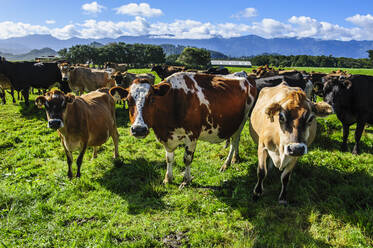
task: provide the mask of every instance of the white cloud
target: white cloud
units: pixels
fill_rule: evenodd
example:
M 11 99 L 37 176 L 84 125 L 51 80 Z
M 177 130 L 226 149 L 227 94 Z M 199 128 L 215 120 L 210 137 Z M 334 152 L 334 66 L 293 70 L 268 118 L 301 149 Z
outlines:
M 20 22 L 16 23 L 17 22 L 6 21 L 0 23 L 0 38 L 5 39 L 13 37 L 20 37 L 33 34 L 47 34 L 49 33 L 49 29 L 47 27 L 38 25 L 33 25 Z
M 137 3 L 130 3 L 130 4 L 119 6 L 121 7 L 115 8 L 117 14 L 129 15 L 134 16 L 153 17 L 163 15 L 163 14 L 162 10 L 153 8 L 151 8 L 149 4 L 145 3 L 135 4 Z
M 54 20 L 46 20 L 45 23 L 48 24 L 54 24 L 57 22 Z
M 220 23 L 202 22 L 190 19 L 182 20 L 176 20 L 172 22 L 151 22 L 144 17 L 136 16 L 130 21 L 121 21 L 117 22 L 109 21 L 99 21 L 92 19 L 86 20 L 80 23 L 70 23 L 62 27 L 52 28 L 47 25 L 33 25 L 25 23 L 8 21 L 4 22 L 0 22 L 0 39 L 24 36 L 31 34 L 50 34 L 61 39 L 67 39 L 72 37 L 101 39 L 102 38 L 116 38 L 123 35 L 135 36 L 140 35 L 150 35 L 163 37 L 199 39 L 208 38 L 219 36 L 226 38 L 235 37 L 252 34 L 258 35 L 266 38 L 287 37 L 327 39 L 340 40 L 373 40 L 373 16 L 369 15 L 364 16 L 356 15 L 345 19 L 356 26 L 351 27 L 347 27 L 317 20 L 313 18 L 305 16 L 292 16 L 285 22 L 281 22 L 277 20 L 269 18 L 265 18 L 260 21 L 246 24 L 240 23 Z
M 247 8 L 242 11 L 241 11 L 236 14 L 232 15 L 232 18 L 248 18 L 252 17 L 257 16 L 257 10 L 254 8 Z
M 103 9 L 105 9 L 105 6 L 99 4 L 95 1 L 91 3 L 89 3 L 83 4 L 81 8 L 85 11 L 86 14 L 96 14 L 102 12 Z

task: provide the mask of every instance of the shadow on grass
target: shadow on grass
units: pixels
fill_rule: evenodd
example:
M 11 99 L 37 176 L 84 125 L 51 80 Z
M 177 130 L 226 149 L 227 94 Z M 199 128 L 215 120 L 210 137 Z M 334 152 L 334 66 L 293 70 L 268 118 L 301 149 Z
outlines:
M 20 102 L 19 105 L 19 111 L 22 116 L 27 119 L 31 119 L 46 120 L 46 116 L 45 109 L 38 109 L 35 105 L 35 101 L 30 99 L 28 107 L 24 102 Z
M 279 247 L 296 245 L 300 247 L 304 245 L 307 246 L 311 244 L 317 247 L 330 247 L 330 245 L 321 240 L 315 239 L 310 232 L 310 216 L 315 213 L 331 215 L 342 222 L 361 227 L 367 237 L 373 237 L 373 217 L 372 213 L 373 199 L 373 177 L 363 171 L 356 171 L 348 173 L 325 167 L 316 167 L 310 164 L 298 162 L 294 170 L 288 189 L 288 196 L 289 206 L 280 206 L 277 201 L 281 188 L 279 170 L 275 168 L 271 169 L 264 183 L 265 190 L 263 195 L 256 203 L 252 199 L 252 191 L 256 183 L 256 164 L 249 165 L 248 176 L 233 177 L 229 180 L 224 181 L 218 186 L 191 185 L 193 187 L 210 188 L 219 200 L 240 211 L 242 216 L 254 224 L 255 242 L 254 247 Z
M 143 212 L 148 212 L 153 209 L 157 210 L 164 209 L 165 205 L 161 199 L 166 193 L 166 191 L 162 184 L 163 178 L 160 173 L 160 168 L 164 167 L 164 163 L 160 163 L 159 161 L 148 161 L 142 158 L 139 159 L 122 161 L 115 161 L 115 165 L 111 170 L 107 171 L 101 179 L 99 179 L 99 183 L 109 190 L 118 195 L 127 201 L 129 205 L 129 210 L 127 211 L 131 214 L 139 214 Z

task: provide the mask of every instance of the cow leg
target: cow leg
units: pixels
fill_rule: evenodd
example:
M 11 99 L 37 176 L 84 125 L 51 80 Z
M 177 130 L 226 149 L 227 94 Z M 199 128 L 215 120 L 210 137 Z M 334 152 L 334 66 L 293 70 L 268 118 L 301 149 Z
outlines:
M 346 124 L 343 124 L 343 139 L 341 147 L 341 151 L 344 152 L 348 151 L 347 150 L 347 142 L 349 134 L 349 131 L 350 125 Z
M 95 146 L 93 148 L 93 153 L 92 160 L 95 158 L 97 158 L 97 152 L 98 148 L 99 147 Z
M 16 102 L 14 94 L 14 91 L 13 86 L 10 91 L 11 92 L 9 92 L 12 97 L 12 99 L 13 103 L 17 103 Z
M 80 169 L 81 171 L 81 166 L 83 159 L 87 146 L 86 142 L 83 146 L 83 147 L 78 157 L 76 162 L 77 164 L 77 172 L 76 177 L 80 177 L 81 176 Z
M 355 144 L 352 153 L 357 155 L 358 154 L 360 153 L 360 144 L 359 146 L 360 141 L 365 125 L 365 121 L 359 120 L 357 123 L 356 129 L 355 132 Z
M 24 98 L 26 106 L 29 106 L 29 88 L 25 88 L 27 89 L 22 89 L 22 90 L 21 92 Z
M 117 130 L 115 126 L 114 129 L 114 130 L 111 136 L 114 144 L 114 157 L 115 159 L 119 157 L 118 145 L 119 141 L 119 135 Z
M 72 152 L 67 149 L 62 140 L 61 141 L 66 155 L 68 167 L 68 171 L 67 175 L 69 179 L 72 179 L 72 163 L 73 159 Z
M 287 205 L 287 186 L 291 176 L 292 171 L 297 161 L 296 159 L 289 164 L 287 165 L 281 175 L 281 182 L 282 186 L 281 191 L 279 197 L 279 204 L 283 205 Z
M 6 104 L 5 91 L 5 90 L 1 88 L 1 94 L 0 92 L 1 96 L 1 97 L 3 104 Z
M 163 181 L 164 184 L 171 183 L 173 180 L 173 169 L 172 167 L 174 163 L 174 152 L 168 151 L 166 149 L 166 157 L 167 169 L 164 180 Z
M 179 189 L 182 189 L 192 181 L 192 178 L 190 170 L 190 164 L 192 163 L 196 146 L 197 141 L 192 141 L 190 144 L 186 145 L 185 149 L 184 158 L 185 170 L 183 179 L 183 183 L 179 186 Z
M 239 145 L 240 137 L 241 133 L 246 121 L 246 118 L 241 124 L 239 128 L 233 135 L 231 139 L 230 146 L 230 150 L 227 158 L 222 167 L 220 168 L 220 172 L 222 172 L 224 171 L 230 166 L 231 162 L 234 163 L 236 163 L 240 161 L 239 152 Z M 228 138 L 227 143 L 229 140 Z
M 267 162 L 268 154 L 267 152 L 261 144 L 258 148 L 258 159 L 257 176 L 258 180 L 256 185 L 255 185 L 253 193 L 254 193 L 253 198 L 254 200 L 258 200 L 260 195 L 263 193 L 264 188 L 263 183 L 267 175 Z

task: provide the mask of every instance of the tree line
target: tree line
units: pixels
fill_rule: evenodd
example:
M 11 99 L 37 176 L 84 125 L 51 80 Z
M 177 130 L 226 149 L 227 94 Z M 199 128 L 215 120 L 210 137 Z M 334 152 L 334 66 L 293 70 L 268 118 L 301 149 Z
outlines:
M 265 54 L 256 56 L 246 57 L 240 57 L 239 60 L 249 60 L 253 65 L 257 66 L 266 65 L 270 65 L 278 67 L 328 67 L 351 68 L 372 68 L 373 62 L 373 52 L 372 57 L 369 59 L 364 58 L 358 59 L 342 57 L 324 56 L 297 55 L 290 56 L 271 54 Z
M 102 65 L 106 62 L 126 63 L 130 66 L 138 68 L 146 66 L 149 64 L 159 64 L 165 62 L 165 55 L 162 48 L 160 46 L 144 44 L 127 44 L 123 42 L 111 43 L 103 46 L 85 45 L 76 45 L 69 48 L 65 48 L 58 51 L 60 57 L 67 60 L 72 63 L 90 63 L 98 65 Z

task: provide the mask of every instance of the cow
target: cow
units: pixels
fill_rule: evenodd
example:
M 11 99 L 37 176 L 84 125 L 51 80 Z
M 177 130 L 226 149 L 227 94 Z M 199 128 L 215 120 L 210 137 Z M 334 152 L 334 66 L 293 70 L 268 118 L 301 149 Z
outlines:
M 145 138 L 152 127 L 157 138 L 163 145 L 166 151 L 167 172 L 163 183 L 170 183 L 173 179 L 172 167 L 174 163 L 174 150 L 181 145 L 185 146 L 184 161 L 186 168 L 181 188 L 191 182 L 190 167 L 198 139 L 214 143 L 219 143 L 232 137 L 229 155 L 220 170 L 225 170 L 239 155 L 239 144 L 240 134 L 248 117 L 248 113 L 253 105 L 256 95 L 255 82 L 251 82 L 245 78 L 217 76 L 213 75 L 188 72 L 180 72 L 174 74 L 159 84 L 152 85 L 145 79 L 136 79 L 129 88 L 115 87 L 109 91 L 112 96 L 118 95 L 128 101 L 131 126 L 130 131 L 132 135 L 138 138 Z
M 70 66 L 63 62 L 60 66 L 63 81 L 67 81 L 70 89 L 78 94 L 82 94 L 84 92 L 88 92 L 97 90 L 97 89 L 105 87 L 110 88 L 115 86 L 115 80 L 111 78 L 111 73 L 108 71 L 96 69 L 91 69 L 79 67 Z
M 56 84 L 61 84 L 61 72 L 56 63 L 49 63 L 21 62 L 9 62 L 4 59 L 0 57 L 0 73 L 4 74 L 10 81 L 14 89 L 21 92 L 24 97 L 26 105 L 29 105 L 29 91 L 30 87 L 38 88 L 47 89 Z
M 149 73 L 138 73 L 140 74 L 125 72 L 122 73 L 118 72 L 114 72 L 112 75 L 112 77 L 115 81 L 116 82 L 116 86 L 120 86 L 124 88 L 128 88 L 131 84 L 136 78 L 144 78 L 148 79 L 149 83 L 153 85 L 155 81 L 155 77 L 153 74 Z
M 265 88 L 260 92 L 256 103 L 253 109 L 250 119 L 250 134 L 254 141 L 258 146 L 258 161 L 257 174 L 258 180 L 253 192 L 254 194 L 254 200 L 257 200 L 263 191 L 263 182 L 267 174 L 267 170 L 273 165 L 282 171 L 281 178 L 282 187 L 279 199 L 279 204 L 287 204 L 287 186 L 290 179 L 291 173 L 299 157 L 307 153 L 308 147 L 313 141 L 315 137 L 317 124 L 315 116 L 325 117 L 333 112 L 330 105 L 324 102 L 315 103 L 309 100 L 304 92 L 298 87 L 291 87 L 283 83 L 277 86 Z
M 104 68 L 106 69 L 110 68 L 114 70 L 116 72 L 126 72 L 128 68 L 127 69 L 127 64 L 120 64 L 111 62 L 107 62 L 105 63 L 104 64 Z
M 303 74 L 297 71 L 292 71 L 294 72 L 288 72 L 281 75 L 272 76 L 268 77 L 260 78 L 255 79 L 256 85 L 258 92 L 259 93 L 263 88 L 276 86 L 282 83 L 282 82 L 286 82 L 289 86 L 295 87 L 299 87 L 306 92 L 307 97 L 311 99 L 312 93 L 313 85 L 309 78 L 304 76 Z
M 35 101 L 38 108 L 45 106 L 49 128 L 57 130 L 66 155 L 68 167 L 68 177 L 71 179 L 73 175 L 71 166 L 73 159 L 72 152 L 77 150 L 81 151 L 76 161 L 77 169 L 76 178 L 81 176 L 80 170 L 84 155 L 87 147 L 94 147 L 93 158 L 97 157 L 97 148 L 106 142 L 110 135 L 114 144 L 114 158 L 118 158 L 118 146 L 119 136 L 116 125 L 115 108 L 115 104 L 113 99 L 109 94 L 107 88 L 103 88 L 81 96 L 75 96 L 71 94 L 65 95 L 62 91 L 54 90 L 49 92 L 44 96 L 38 96 Z
M 3 104 L 6 104 L 6 98 L 5 93 L 6 95 L 6 90 L 10 90 L 10 92 L 8 92 L 12 95 L 13 103 L 17 102 L 15 100 L 14 93 L 14 89 L 9 79 L 4 75 L 0 73 L 0 97 L 2 100 Z
M 181 66 L 174 66 L 160 65 L 156 65 L 158 66 L 153 66 L 151 69 L 151 71 L 155 71 L 159 77 L 163 80 L 167 77 L 171 76 L 173 74 L 178 72 L 185 71 L 186 69 L 185 67 Z
M 324 100 L 332 106 L 338 118 L 342 123 L 343 129 L 343 140 L 341 148 L 342 151 L 347 151 L 347 140 L 348 138 L 350 125 L 357 123 L 355 134 L 355 144 L 352 153 L 355 154 L 360 154 L 360 148 L 359 143 L 366 123 L 373 124 L 373 76 L 359 75 L 358 74 L 347 77 L 343 75 L 340 76 L 336 75 L 328 75 L 323 78 L 324 82 L 323 92 Z
M 230 74 L 230 73 L 228 69 L 223 67 L 224 68 L 216 68 L 212 67 L 207 70 L 202 72 L 204 73 L 218 75 L 226 75 Z

